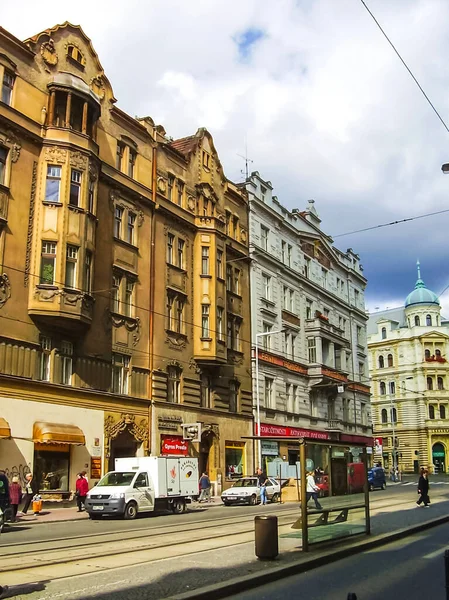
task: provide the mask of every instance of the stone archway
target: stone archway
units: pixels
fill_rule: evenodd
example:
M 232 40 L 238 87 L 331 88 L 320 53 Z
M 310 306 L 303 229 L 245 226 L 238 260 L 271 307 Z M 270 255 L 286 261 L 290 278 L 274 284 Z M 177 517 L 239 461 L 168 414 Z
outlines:
M 216 431 L 211 427 L 202 430 L 201 441 L 199 445 L 199 469 L 200 473 L 207 472 L 211 480 L 215 480 L 218 466 L 219 447 L 218 446 L 218 437 Z
M 444 445 L 440 442 L 435 442 L 432 447 L 432 464 L 434 465 L 434 469 L 435 473 L 445 473 L 447 469 L 447 465 L 446 450 Z
M 136 416 L 128 413 L 119 414 L 111 413 L 106 416 L 104 428 L 105 442 L 105 472 L 114 469 L 114 463 L 116 458 L 131 456 L 135 456 L 140 446 L 143 446 L 143 454 L 148 455 L 149 438 L 148 419 L 142 418 L 137 422 Z

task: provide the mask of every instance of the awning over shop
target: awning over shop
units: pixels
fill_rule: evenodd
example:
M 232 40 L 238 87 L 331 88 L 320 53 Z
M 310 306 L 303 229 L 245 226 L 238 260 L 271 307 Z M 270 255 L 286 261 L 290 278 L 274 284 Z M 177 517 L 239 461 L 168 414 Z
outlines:
M 37 443 L 60 444 L 85 445 L 85 436 L 81 429 L 76 426 L 63 424 L 43 422 L 35 422 L 33 429 L 33 441 Z
M 11 432 L 9 424 L 5 419 L 0 417 L 0 439 L 5 438 L 10 438 L 11 436 Z

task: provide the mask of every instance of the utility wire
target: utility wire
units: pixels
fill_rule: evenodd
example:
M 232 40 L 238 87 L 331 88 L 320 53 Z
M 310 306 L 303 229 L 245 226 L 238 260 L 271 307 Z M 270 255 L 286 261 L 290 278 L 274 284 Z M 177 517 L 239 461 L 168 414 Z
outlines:
M 386 33 L 369 8 L 364 0 L 360 0 L 362 4 L 370 15 L 394 51 L 414 81 L 429 104 L 448 133 L 449 133 L 449 129 L 445 122 L 437 110 L 412 72 Z
M 395 225 L 406 222 L 420 219 L 441 214 L 449 212 L 449 209 L 445 209 L 443 210 L 434 212 L 407 218 L 373 226 L 365 228 L 331 236 L 333 238 L 337 238 L 377 229 L 382 228 L 389 226 Z

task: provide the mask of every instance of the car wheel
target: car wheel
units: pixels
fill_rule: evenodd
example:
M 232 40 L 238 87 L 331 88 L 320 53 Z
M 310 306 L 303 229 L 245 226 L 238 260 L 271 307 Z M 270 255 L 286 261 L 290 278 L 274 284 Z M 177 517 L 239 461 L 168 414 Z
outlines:
M 225 501 L 223 501 L 223 504 L 226 506 L 230 506 L 230 503 Z
M 181 499 L 176 499 L 178 500 L 174 500 L 172 506 L 172 510 L 174 514 L 180 514 L 184 512 L 186 507 L 185 502 Z
M 249 501 L 249 505 L 252 506 L 256 505 L 257 503 L 257 497 L 254 493 L 250 498 Z
M 384 490 L 386 489 L 386 482 L 383 482 L 382 485 L 381 489 Z
M 274 493 L 271 498 L 271 502 L 274 503 L 280 502 L 279 501 L 279 495 L 278 493 Z
M 127 505 L 125 509 L 124 516 L 125 519 L 128 520 L 135 519 L 137 515 L 138 510 L 137 509 L 137 505 L 136 503 L 131 501 Z

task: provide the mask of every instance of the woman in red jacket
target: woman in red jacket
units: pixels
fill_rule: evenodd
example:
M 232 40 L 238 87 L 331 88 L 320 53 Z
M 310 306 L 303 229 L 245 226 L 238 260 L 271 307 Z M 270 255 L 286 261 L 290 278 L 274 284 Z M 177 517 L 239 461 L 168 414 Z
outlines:
M 84 476 L 79 472 L 78 477 L 76 484 L 76 493 L 78 509 L 78 512 L 82 512 L 88 491 L 88 483 Z
M 12 517 L 11 521 L 15 523 L 19 504 L 21 503 L 22 497 L 22 489 L 19 483 L 18 477 L 13 477 L 12 482 L 9 486 L 9 495 L 10 503 L 12 510 Z

